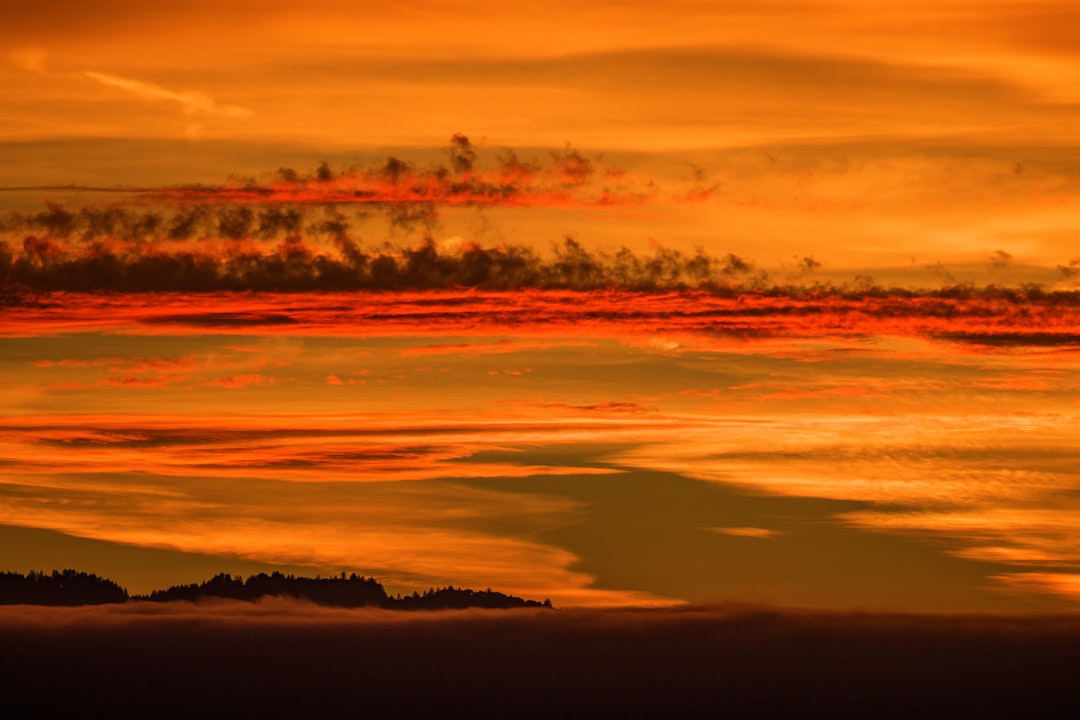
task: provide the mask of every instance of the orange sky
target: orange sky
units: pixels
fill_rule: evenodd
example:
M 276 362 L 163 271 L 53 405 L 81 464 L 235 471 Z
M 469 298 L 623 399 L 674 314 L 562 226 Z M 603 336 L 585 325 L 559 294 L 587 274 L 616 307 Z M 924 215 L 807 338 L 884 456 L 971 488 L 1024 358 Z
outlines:
M 427 291 L 364 294 L 51 295 L 43 306 L 7 309 L 1 330 L 0 395 L 6 432 L 0 446 L 0 531 L 15 535 L 0 563 L 63 562 L 77 556 L 142 592 L 162 583 L 199 580 L 197 568 L 294 568 L 308 572 L 363 571 L 398 589 L 449 583 L 491 586 L 569 606 L 721 600 L 936 611 L 1060 611 L 1075 608 L 1077 392 L 1075 313 L 1063 306 L 1026 335 L 998 299 L 800 301 L 678 293 Z M 1040 303 L 1019 299 L 1013 310 L 1039 319 Z
M 451 581 L 590 605 L 733 599 L 837 607 L 1020 612 L 1076 609 L 1078 569 L 1075 488 L 1077 298 L 1080 275 L 1080 149 L 1080 9 L 1075 2 L 523 2 L 164 2 L 43 0 L 6 9 L 0 31 L 0 343 L 0 527 L 0 564 L 86 558 L 138 589 L 235 568 L 366 571 L 403 590 Z M 463 272 L 498 253 L 549 273 L 545 282 L 484 284 Z M 615 292 L 581 272 L 595 261 L 642 293 Z M 176 280 L 171 295 L 126 294 Z M 705 284 L 692 263 L 706 255 L 715 260 Z
M 164 2 L 151 5 L 111 0 L 88 8 L 73 2 L 38 2 L 9 10 L 0 37 L 10 50 L 4 81 L 17 102 L 5 103 L 5 135 L 10 138 L 136 135 L 146 137 L 193 136 L 306 141 L 325 146 L 428 144 L 436 127 L 444 134 L 457 129 L 513 145 L 558 145 L 568 140 L 591 147 L 638 149 L 715 147 L 777 140 L 968 136 L 1005 141 L 1068 144 L 1077 99 L 1076 8 L 1070 2 L 760 2 L 588 3 L 557 2 L 387 3 Z
M 514 3 L 348 3 L 109 2 L 89 8 L 74 2 L 33 2 L 8 11 L 0 37 L 7 50 L 0 71 L 7 101 L 0 110 L 0 146 L 10 161 L 0 171 L 0 185 L 210 183 L 328 160 L 337 170 L 392 150 L 438 162 L 450 134 L 464 132 L 488 159 L 507 147 L 534 158 L 569 144 L 669 196 L 692 190 L 708 192 L 691 208 L 665 202 L 639 214 L 486 214 L 483 226 L 541 246 L 569 231 L 593 245 L 644 247 L 651 239 L 670 246 L 723 248 L 775 267 L 796 254 L 813 254 L 835 269 L 948 265 L 954 275 L 975 275 L 991 253 L 1002 249 L 1023 265 L 1051 268 L 1069 261 L 1078 218 L 1075 131 L 1080 93 L 1075 2 L 838 2 Z M 436 233 L 447 238 L 480 233 L 472 214 L 446 216 Z M 1049 276 L 1029 273 L 1026 280 L 1044 282 Z

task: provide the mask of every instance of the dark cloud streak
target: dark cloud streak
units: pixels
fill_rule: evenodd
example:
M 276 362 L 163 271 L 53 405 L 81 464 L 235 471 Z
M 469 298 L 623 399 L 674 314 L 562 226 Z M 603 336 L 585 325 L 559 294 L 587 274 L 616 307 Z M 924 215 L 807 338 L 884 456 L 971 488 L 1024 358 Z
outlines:
M 203 332 L 236 332 L 351 335 L 435 333 L 469 335 L 498 332 L 546 335 L 568 331 L 595 332 L 601 337 L 643 338 L 665 333 L 707 333 L 746 340 L 774 337 L 844 337 L 887 336 L 922 337 L 963 344 L 973 351 L 1030 347 L 1059 348 L 1070 351 L 1080 343 L 1080 292 L 1021 291 L 990 287 L 917 291 L 894 289 L 781 286 L 753 289 L 740 284 L 686 289 L 596 287 L 586 290 L 569 284 L 595 282 L 594 265 L 571 263 L 575 275 L 550 275 L 555 287 L 524 285 L 502 291 L 432 285 L 443 280 L 439 257 L 415 253 L 401 275 L 381 276 L 380 261 L 399 268 L 395 260 L 380 255 L 372 264 L 376 277 L 406 278 L 428 283 L 420 290 L 368 287 L 333 293 L 320 287 L 315 292 L 251 293 L 251 283 L 241 292 L 178 293 L 166 302 L 160 293 L 34 293 L 11 285 L 3 300 L 11 310 L 0 315 L 0 334 L 71 332 L 84 328 L 123 328 L 126 332 L 155 333 L 186 327 Z M 450 270 L 461 270 L 451 259 Z
M 763 287 L 768 276 L 755 272 L 751 262 L 730 254 L 718 260 L 700 250 L 691 256 L 665 247 L 644 258 L 625 248 L 614 254 L 590 251 L 571 236 L 554 245 L 548 258 L 527 247 L 511 245 L 483 246 L 470 242 L 457 251 L 441 251 L 430 236 L 414 246 L 387 246 L 366 250 L 348 236 L 347 221 L 330 218 L 313 226 L 320 232 L 332 236 L 333 249 L 309 242 L 294 232 L 267 248 L 251 236 L 273 237 L 273 232 L 294 230 L 302 222 L 300 213 L 273 208 L 259 215 L 244 206 L 218 216 L 218 228 L 227 240 L 223 245 L 204 247 L 190 245 L 172 250 L 160 243 L 89 241 L 58 241 L 49 236 L 27 235 L 17 249 L 0 240 L 0 283 L 35 291 L 65 290 L 99 292 L 258 290 L 263 291 L 307 291 L 472 288 L 498 290 L 529 288 L 548 289 L 651 289 Z M 166 231 L 181 240 L 199 217 L 176 216 Z M 423 222 L 423 214 L 403 216 L 400 223 Z
M 115 193 L 118 197 L 109 212 L 119 220 L 128 217 L 118 206 L 158 204 L 168 207 L 227 206 L 219 214 L 235 213 L 247 206 L 289 205 L 293 211 L 304 206 L 358 205 L 384 209 L 407 206 L 597 207 L 643 204 L 656 192 L 650 183 L 637 188 L 622 171 L 606 167 L 603 186 L 593 187 L 599 168 L 597 161 L 568 146 L 550 154 L 548 163 L 524 162 L 511 150 L 501 151 L 487 167 L 481 167 L 476 149 L 465 134 L 454 133 L 446 150 L 451 168 L 441 165 L 421 167 L 392 156 L 368 168 L 350 167 L 335 171 L 325 160 L 308 174 L 283 166 L 264 181 L 233 175 L 226 184 L 149 187 L 88 187 L 80 186 L 0 187 L 3 192 L 37 191 Z M 63 237 L 86 230 L 90 220 L 51 203 L 43 213 L 24 215 L 12 213 L 0 218 L 0 229 L 46 232 Z M 211 226 L 205 233 L 215 235 Z

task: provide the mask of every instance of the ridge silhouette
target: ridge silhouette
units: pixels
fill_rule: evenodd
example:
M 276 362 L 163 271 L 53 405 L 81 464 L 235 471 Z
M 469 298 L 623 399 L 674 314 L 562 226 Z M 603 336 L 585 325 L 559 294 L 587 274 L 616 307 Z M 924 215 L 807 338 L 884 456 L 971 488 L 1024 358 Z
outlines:
M 212 597 L 252 602 L 264 597 L 286 597 L 309 601 L 322 606 L 351 608 L 364 607 L 404 610 L 430 610 L 475 608 L 500 609 L 535 607 L 552 607 L 550 600 L 529 600 L 488 589 L 480 591 L 449 586 L 404 596 L 389 596 L 379 581 L 355 574 L 312 578 L 277 572 L 253 574 L 246 579 L 226 573 L 220 573 L 201 583 L 176 585 L 144 595 L 131 595 L 115 582 L 93 574 L 67 569 L 49 574 L 33 570 L 25 576 L 14 572 L 0 572 L 0 605 L 17 604 L 71 606 L 118 603 L 133 601 L 163 602 L 182 601 L 195 602 Z
M 53 570 L 51 574 L 32 571 L 24 576 L 18 573 L 0 572 L 0 604 L 24 604 L 65 606 L 122 603 L 129 599 L 128 591 L 112 581 L 89 573 L 66 569 L 62 571 Z

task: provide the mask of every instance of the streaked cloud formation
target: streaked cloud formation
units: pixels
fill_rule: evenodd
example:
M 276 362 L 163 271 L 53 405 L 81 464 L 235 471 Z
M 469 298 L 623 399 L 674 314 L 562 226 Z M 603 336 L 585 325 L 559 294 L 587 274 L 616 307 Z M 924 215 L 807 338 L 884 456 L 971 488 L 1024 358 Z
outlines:
M 203 333 L 273 335 L 368 335 L 373 331 L 390 336 L 430 332 L 431 323 L 441 323 L 441 333 L 471 335 L 506 331 L 529 336 L 560 336 L 576 326 L 590 337 L 649 337 L 652 349 L 679 351 L 680 341 L 665 338 L 664 334 L 714 333 L 747 340 L 798 337 L 857 338 L 864 335 L 923 337 L 969 345 L 974 349 L 1017 346 L 1071 351 L 1080 340 L 1080 301 L 1075 292 L 1043 293 L 992 288 L 931 291 L 788 287 L 756 289 L 739 286 L 690 290 L 606 289 L 603 282 L 575 284 L 575 275 L 539 276 L 520 291 L 481 291 L 470 289 L 431 292 L 402 290 L 390 296 L 379 293 L 265 293 L 254 298 L 240 293 L 175 294 L 163 301 L 156 295 L 139 293 L 123 296 L 69 294 L 15 299 L 0 321 L 0 334 L 15 335 L 107 328 L 138 334 L 158 334 L 196 330 Z M 1031 389 L 1045 388 L 1053 378 L 994 376 L 982 380 L 983 387 L 1011 388 L 1027 383 Z M 411 287 L 408 275 L 394 276 L 405 289 Z M 373 284 L 374 289 L 394 288 L 397 283 Z M 690 338 L 690 348 L 701 346 L 701 338 Z
M 1042 611 L 1076 607 L 1075 458 L 1075 344 L 1070 305 L 1035 298 L 830 296 L 801 299 L 752 293 L 400 292 L 363 294 L 50 295 L 41 303 L 6 309 L 1 394 L 6 415 L 0 520 L 121 546 L 149 547 L 255 563 L 365 572 L 406 590 L 450 581 L 551 598 L 562 605 L 633 604 L 724 598 L 830 607 L 872 606 L 929 610 Z M 1037 319 L 1026 336 L 1011 313 Z

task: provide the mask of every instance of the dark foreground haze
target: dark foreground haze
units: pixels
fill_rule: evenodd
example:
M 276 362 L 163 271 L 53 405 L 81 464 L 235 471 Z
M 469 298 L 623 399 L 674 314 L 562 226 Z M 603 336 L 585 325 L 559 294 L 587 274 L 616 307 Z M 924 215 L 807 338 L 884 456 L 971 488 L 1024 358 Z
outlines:
M 309 717 L 368 717 L 378 712 L 399 717 L 693 717 L 800 717 L 813 710 L 844 717 L 1069 716 L 1076 709 L 1075 670 L 1080 662 L 1080 617 L 930 616 L 801 612 L 744 607 L 690 607 L 663 610 L 453 611 L 409 616 L 380 610 L 328 609 L 294 601 L 265 599 L 257 603 L 137 603 L 95 608 L 6 607 L 0 618 L 0 677 L 8 708 L 28 712 L 136 712 L 144 716 L 280 716 L 297 711 Z

